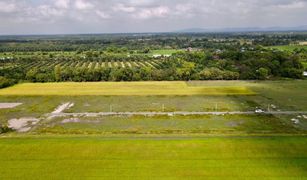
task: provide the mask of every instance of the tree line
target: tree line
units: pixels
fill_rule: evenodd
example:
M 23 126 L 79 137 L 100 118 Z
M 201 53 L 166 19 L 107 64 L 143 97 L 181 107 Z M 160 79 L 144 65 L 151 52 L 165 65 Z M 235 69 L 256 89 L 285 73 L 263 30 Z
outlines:
M 16 81 L 45 82 L 52 82 L 73 81 L 77 82 L 92 81 L 156 81 L 169 80 L 167 81 L 182 80 L 186 81 L 193 80 L 236 80 L 240 79 L 245 80 L 261 80 L 279 78 L 293 78 L 298 79 L 304 77 L 302 76 L 304 69 L 301 63 L 301 57 L 297 54 L 285 52 L 269 50 L 261 48 L 260 49 L 250 48 L 242 48 L 233 50 L 226 50 L 219 52 L 211 51 L 181 52 L 177 53 L 170 57 L 163 59 L 159 68 L 154 68 L 149 66 L 143 67 L 116 67 L 112 68 L 106 67 L 93 68 L 83 67 L 75 67 L 55 65 L 50 67 L 41 67 L 37 66 L 27 69 L 21 66 L 0 69 L 1 82 L 0 86 L 5 87 Z M 121 56 L 121 60 L 125 60 L 125 56 Z M 48 61 L 53 61 L 51 57 Z M 23 62 L 32 62 L 26 60 Z M 10 64 L 13 63 L 11 59 Z

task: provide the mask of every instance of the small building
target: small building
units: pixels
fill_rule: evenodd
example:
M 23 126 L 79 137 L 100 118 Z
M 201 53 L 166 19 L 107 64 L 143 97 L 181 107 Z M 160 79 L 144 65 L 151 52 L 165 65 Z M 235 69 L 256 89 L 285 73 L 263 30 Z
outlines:
M 159 58 L 163 55 L 158 54 L 154 54 L 153 57 L 155 58 Z
M 307 71 L 304 71 L 303 74 L 303 76 L 307 77 Z

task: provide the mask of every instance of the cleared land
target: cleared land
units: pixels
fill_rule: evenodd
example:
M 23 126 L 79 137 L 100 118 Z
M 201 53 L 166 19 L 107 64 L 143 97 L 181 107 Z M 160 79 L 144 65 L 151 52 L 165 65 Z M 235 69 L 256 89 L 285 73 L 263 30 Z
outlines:
M 297 118 L 297 115 L 291 115 L 280 118 L 273 115 L 226 115 L 212 115 L 166 116 L 102 116 L 93 117 L 81 116 L 60 117 L 41 121 L 39 125 L 32 129 L 32 133 L 47 134 L 126 134 L 157 134 L 161 135 L 166 134 L 216 134 L 214 135 L 222 134 L 235 135 L 270 134 L 302 134 L 306 133 L 307 127 L 307 119 L 303 118 L 299 118 L 299 124 L 296 124 L 290 120 L 293 118 Z
M 72 96 L 91 95 L 114 96 L 136 96 L 171 95 L 254 95 L 255 93 L 247 87 L 240 86 L 224 87 L 212 87 L 214 86 L 209 87 L 189 86 L 184 82 L 98 82 L 91 83 L 85 82 L 83 83 L 29 83 L 19 84 L 15 86 L 8 88 L 0 90 L 0 95 L 31 96 L 46 96 L 51 95 Z
M 171 137 L 149 138 L 135 137 L 137 138 L 121 137 L 106 138 L 100 137 L 64 137 L 7 138 L 0 138 L 0 179 L 39 179 L 43 177 L 47 179 L 144 179 L 152 179 L 215 179 L 261 179 L 265 178 L 272 179 L 305 179 L 307 176 L 307 144 L 306 137 L 209 137 L 197 138 Z
M 14 103 L 19 102 L 24 104 L 11 109 L 0 109 L 0 122 L 4 123 L 11 119 L 29 117 L 38 118 L 45 114 L 53 112 L 58 106 L 64 103 L 71 102 L 74 106 L 64 111 L 67 113 L 84 113 L 111 112 L 109 111 L 118 112 L 171 112 L 178 111 L 201 112 L 234 111 L 254 111 L 259 108 L 266 110 L 270 108 L 271 111 L 307 111 L 307 96 L 306 92 L 307 86 L 307 81 L 297 81 L 269 81 L 263 82 L 241 81 L 223 81 L 189 82 L 188 85 L 195 87 L 204 87 L 208 88 L 213 87 L 230 87 L 234 86 L 241 87 L 246 87 L 256 93 L 256 95 L 211 95 L 200 95 L 178 96 L 173 95 L 157 96 L 153 95 L 147 96 L 101 96 L 97 95 L 93 96 L 73 96 L 69 95 L 59 96 L 44 95 L 26 96 L 20 95 L 24 92 L 19 90 L 19 95 L 0 95 L 0 102 Z M 286 120 L 289 121 L 296 116 L 288 117 L 287 115 Z M 28 91 L 34 91 L 31 87 Z M 84 83 L 79 83 L 80 87 Z M 70 93 L 65 91 L 65 94 Z M 2 89 L 6 91 L 9 89 Z

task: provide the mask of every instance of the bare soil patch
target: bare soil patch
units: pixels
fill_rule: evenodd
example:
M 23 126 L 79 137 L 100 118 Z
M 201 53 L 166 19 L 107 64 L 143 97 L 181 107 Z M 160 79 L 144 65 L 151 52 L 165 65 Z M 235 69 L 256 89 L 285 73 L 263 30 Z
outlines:
M 61 113 L 67 109 L 68 109 L 74 106 L 74 103 L 68 102 L 66 103 L 65 103 L 57 107 L 51 114 L 57 114 Z
M 8 127 L 13 129 L 17 131 L 18 132 L 26 132 L 30 130 L 31 130 L 32 127 L 37 124 L 40 120 L 36 118 L 29 117 L 29 118 L 12 119 L 8 121 Z
M 9 109 L 14 108 L 18 106 L 22 105 L 22 103 L 0 103 L 0 109 Z

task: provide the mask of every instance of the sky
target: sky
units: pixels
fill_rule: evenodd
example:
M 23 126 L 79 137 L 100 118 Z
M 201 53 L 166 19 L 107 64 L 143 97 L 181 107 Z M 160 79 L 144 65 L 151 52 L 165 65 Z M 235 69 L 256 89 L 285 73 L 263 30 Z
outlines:
M 90 33 L 119 33 L 142 32 L 169 32 L 193 28 L 204 28 L 208 29 L 217 28 L 267 27 L 291 27 L 307 25 L 307 0 L 0 0 L 0 34 L 67 34 Z

